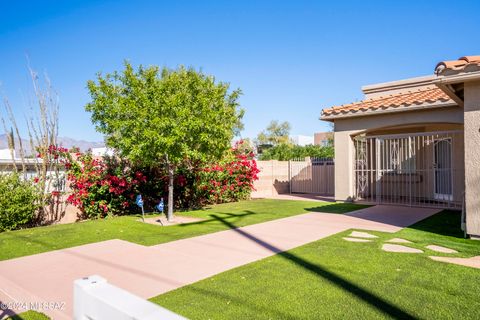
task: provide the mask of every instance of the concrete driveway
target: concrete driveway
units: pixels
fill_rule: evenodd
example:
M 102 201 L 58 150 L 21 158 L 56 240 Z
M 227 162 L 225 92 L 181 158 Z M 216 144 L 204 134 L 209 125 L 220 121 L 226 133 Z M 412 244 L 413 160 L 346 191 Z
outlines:
M 39 310 L 55 319 L 72 319 L 73 310 L 73 280 L 95 274 L 105 277 L 109 282 L 144 298 L 148 298 L 206 278 L 227 270 L 270 256 L 349 229 L 361 229 L 388 232 L 394 232 L 436 213 L 441 210 L 434 209 L 387 206 L 375 206 L 345 214 L 309 213 L 244 227 L 215 233 L 148 247 L 120 240 L 112 240 L 18 258 L 0 262 L 0 302 L 6 303 L 17 302 L 43 302 L 58 303 L 63 309 Z M 229 221 L 222 221 L 228 225 Z M 25 310 L 12 310 L 20 312 Z

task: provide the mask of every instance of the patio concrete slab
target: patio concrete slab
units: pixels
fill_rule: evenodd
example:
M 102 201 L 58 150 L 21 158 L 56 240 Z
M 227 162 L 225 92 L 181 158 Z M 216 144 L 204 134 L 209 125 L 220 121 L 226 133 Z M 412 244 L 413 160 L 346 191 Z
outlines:
M 476 256 L 468 258 L 445 257 L 435 256 L 428 256 L 433 260 L 438 261 L 455 264 L 464 266 L 469 267 L 480 269 L 480 256 Z
M 363 242 L 361 243 L 367 242 L 371 242 L 373 241 L 369 239 L 355 238 L 348 237 L 344 237 L 342 238 L 346 241 L 353 242 Z
M 419 249 L 409 247 L 401 245 L 395 244 L 384 244 L 383 243 L 382 250 L 387 252 L 404 253 L 423 253 L 423 251 Z
M 430 250 L 442 253 L 446 253 L 450 254 L 457 253 L 459 252 L 456 250 L 441 246 L 435 245 L 427 245 L 426 248 Z
M 377 238 L 379 237 L 372 234 L 366 232 L 352 231 L 349 236 L 351 237 L 364 238 Z
M 73 280 L 87 276 L 97 274 L 105 278 L 111 283 L 144 298 L 148 298 L 206 278 L 227 270 L 264 258 L 349 229 L 358 229 L 388 232 L 395 232 L 408 225 L 423 219 L 439 211 L 430 209 L 377 206 L 347 214 L 309 213 L 244 227 L 236 228 L 227 221 L 220 220 L 232 229 L 224 231 L 147 247 L 121 240 L 111 240 L 4 261 L 0 261 L 0 302 L 65 302 L 65 308 L 61 310 L 41 310 L 54 319 L 70 319 L 73 311 Z
M 393 238 L 389 240 L 387 240 L 387 242 L 394 243 L 412 243 L 411 241 L 401 238 Z

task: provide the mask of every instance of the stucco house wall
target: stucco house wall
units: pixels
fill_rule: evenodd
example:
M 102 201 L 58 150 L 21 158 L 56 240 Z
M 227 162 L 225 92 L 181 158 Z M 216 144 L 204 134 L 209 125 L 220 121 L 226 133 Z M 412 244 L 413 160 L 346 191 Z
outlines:
M 464 101 L 465 145 L 465 187 L 466 219 L 466 224 L 467 233 L 480 237 L 480 130 L 480 81 L 474 81 L 472 82 L 466 82 L 464 86 Z

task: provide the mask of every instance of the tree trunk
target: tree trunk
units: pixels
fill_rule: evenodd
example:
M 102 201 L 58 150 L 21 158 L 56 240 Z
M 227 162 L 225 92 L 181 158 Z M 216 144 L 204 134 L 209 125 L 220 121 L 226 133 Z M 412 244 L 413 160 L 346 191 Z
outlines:
M 168 164 L 168 173 L 169 177 L 168 194 L 168 206 L 167 219 L 169 222 L 173 220 L 173 202 L 174 182 L 174 172 L 173 165 L 169 163 Z

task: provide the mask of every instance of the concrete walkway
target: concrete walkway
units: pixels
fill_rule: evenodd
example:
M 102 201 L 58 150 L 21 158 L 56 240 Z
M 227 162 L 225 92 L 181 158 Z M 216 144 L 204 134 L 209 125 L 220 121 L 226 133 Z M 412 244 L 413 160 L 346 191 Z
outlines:
M 184 286 L 219 273 L 272 255 L 277 252 L 291 249 L 345 230 L 354 228 L 387 232 L 396 232 L 402 228 L 425 218 L 439 211 L 434 209 L 398 207 L 390 206 L 376 206 L 346 214 L 310 213 L 239 228 L 148 247 L 120 240 L 112 240 L 29 256 L 0 262 L 0 301 L 4 303 L 13 302 L 65 302 L 64 310 L 42 310 L 54 319 L 71 319 L 73 304 L 73 280 L 95 274 L 102 276 L 111 283 L 142 297 L 147 298 Z

